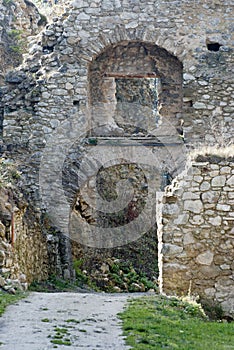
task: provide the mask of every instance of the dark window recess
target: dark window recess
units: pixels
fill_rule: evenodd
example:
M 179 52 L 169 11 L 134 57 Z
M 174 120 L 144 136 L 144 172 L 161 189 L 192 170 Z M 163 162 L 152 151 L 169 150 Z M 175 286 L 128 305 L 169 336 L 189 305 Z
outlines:
M 207 43 L 207 49 L 210 51 L 218 52 L 220 48 L 221 46 L 223 46 L 218 43 Z
M 81 101 L 75 100 L 73 102 L 74 107 L 75 106 L 79 106 L 80 102 Z
M 42 48 L 43 53 L 48 54 L 54 51 L 54 47 L 52 46 L 43 46 L 43 50 Z

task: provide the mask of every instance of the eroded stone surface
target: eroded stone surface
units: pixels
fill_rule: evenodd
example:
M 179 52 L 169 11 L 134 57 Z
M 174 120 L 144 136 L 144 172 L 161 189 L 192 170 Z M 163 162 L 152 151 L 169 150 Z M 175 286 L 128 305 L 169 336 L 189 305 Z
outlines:
M 77 139 L 92 135 L 94 125 L 102 128 L 94 135 L 127 139 L 133 135 L 144 138 L 150 133 L 156 146 L 148 145 L 152 154 L 161 154 L 156 162 L 158 178 L 172 172 L 174 177 L 182 168 L 184 153 L 180 148 L 184 143 L 195 144 L 199 143 L 222 144 L 233 138 L 233 62 L 231 0 L 216 1 L 215 4 L 201 0 L 189 2 L 183 0 L 170 2 L 112 1 L 86 0 L 71 3 L 63 15 L 50 23 L 40 35 L 31 40 L 23 65 L 6 76 L 6 80 L 1 88 L 0 122 L 3 133 L 2 153 L 16 161 L 22 172 L 22 185 L 31 202 L 46 211 L 51 206 L 56 217 L 60 217 L 61 230 L 66 229 L 65 211 L 69 216 L 70 207 L 77 195 L 76 176 L 76 163 L 64 176 L 63 187 L 56 174 L 63 171 L 61 164 L 66 163 L 66 158 Z M 224 294 L 218 291 L 218 279 L 224 275 L 231 284 L 233 249 L 233 164 L 214 156 L 208 165 L 193 167 L 187 177 L 181 176 L 178 188 L 174 183 L 173 196 L 166 194 L 173 201 L 165 203 L 163 214 L 164 224 L 163 233 L 174 261 L 165 255 L 166 262 L 174 264 L 172 270 L 178 265 L 185 266 L 176 275 L 164 272 L 164 288 L 171 292 L 175 289 L 184 292 L 192 279 L 195 292 L 203 293 L 204 288 L 209 292 L 214 289 L 214 298 L 223 302 L 228 300 L 230 284 Z M 134 120 L 134 113 L 125 119 L 115 115 L 114 111 L 116 102 L 115 91 L 117 78 L 140 76 L 147 79 L 146 74 L 159 79 L 157 112 L 154 131 L 152 125 L 153 120 L 151 111 L 148 125 L 143 119 Z M 46 192 L 55 189 L 51 201 L 41 204 L 39 190 L 39 172 L 43 157 L 47 159 L 43 171 L 44 178 L 48 178 Z M 207 249 L 207 244 L 214 255 L 210 270 L 199 270 L 195 259 Z M 219 51 L 210 51 L 208 46 L 210 42 L 218 43 Z M 0 260 L 8 266 L 12 263 L 3 253 Z M 57 153 L 52 152 L 48 145 L 52 137 Z M 163 189 L 168 182 L 166 177 L 166 182 L 156 187 Z M 222 266 L 219 277 L 216 275 L 218 266 Z M 135 120 L 138 130 L 130 128 Z M 49 235 L 49 240 L 57 240 L 53 235 Z M 117 122 L 128 123 L 124 127 Z M 69 133 L 64 133 L 69 125 Z M 30 24 L 30 17 L 25 20 Z M 205 271 L 210 273 L 208 279 Z M 107 121 L 105 127 L 100 126 Z M 180 247 L 173 250 L 173 246 Z
M 220 303 L 227 314 L 234 315 L 233 304 L 233 291 L 234 287 L 233 274 L 234 243 L 233 239 L 234 203 L 232 196 L 228 196 L 234 191 L 232 183 L 233 160 L 223 160 L 218 163 L 196 163 L 189 165 L 187 171 L 174 180 L 172 185 L 168 187 L 160 205 L 162 206 L 162 216 L 158 215 L 159 239 L 159 245 L 169 245 L 171 249 L 162 249 L 159 261 L 161 290 L 167 293 L 173 293 L 186 294 L 190 288 L 192 294 L 198 294 L 202 297 L 214 300 Z M 196 210 L 190 210 L 196 208 L 196 201 L 187 201 L 187 194 L 191 196 L 198 193 L 201 197 L 199 215 L 197 215 Z M 166 205 L 167 213 L 171 196 L 174 204 L 179 208 L 179 214 L 171 212 L 171 216 L 166 215 L 163 209 Z M 194 181 L 198 174 L 205 185 L 198 190 Z M 170 254 L 174 251 L 178 251 L 178 245 L 183 250 L 183 254 Z M 185 209 L 189 219 L 182 220 Z M 173 265 L 173 269 L 167 269 L 169 265 Z M 213 186 L 212 192 L 209 190 Z M 170 237 L 167 232 L 171 232 Z

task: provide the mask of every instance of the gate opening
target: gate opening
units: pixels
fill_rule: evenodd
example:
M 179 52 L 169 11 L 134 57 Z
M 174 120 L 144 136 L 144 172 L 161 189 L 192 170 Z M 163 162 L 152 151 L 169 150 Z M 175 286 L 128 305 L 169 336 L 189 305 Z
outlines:
M 165 172 L 165 163 L 170 164 L 170 160 L 163 156 L 164 146 L 159 150 L 159 144 L 154 132 L 165 120 L 169 120 L 176 125 L 176 114 L 181 111 L 182 99 L 182 64 L 165 50 L 152 44 L 139 42 L 123 42 L 116 45 L 110 46 L 92 61 L 89 68 L 89 86 L 90 130 L 83 145 L 77 145 L 77 152 L 79 160 L 87 154 L 91 147 L 102 147 L 103 157 L 110 152 L 112 159 L 115 155 L 113 147 L 131 147 L 134 140 L 140 151 L 141 146 L 149 153 L 159 153 L 163 164 L 155 163 L 148 166 L 154 166 L 154 172 L 150 179 L 150 186 L 146 179 L 147 167 L 143 168 L 135 162 L 125 158 L 125 153 L 119 157 L 120 165 L 111 161 L 101 165 L 99 170 L 95 177 L 88 179 L 87 191 L 91 191 L 93 185 L 102 199 L 108 203 L 118 199 L 118 185 L 127 180 L 133 188 L 133 196 L 125 205 L 124 209 L 111 213 L 94 210 L 78 188 L 74 199 L 72 213 L 94 227 L 108 228 L 110 231 L 122 226 L 125 235 L 124 226 L 137 219 L 143 210 L 149 194 L 154 198 L 155 191 L 160 190 L 162 183 L 162 176 Z M 141 237 L 124 244 L 120 236 L 121 244 L 108 248 L 93 247 L 73 242 L 73 258 L 82 262 L 80 268 L 84 270 L 100 288 L 106 291 L 144 291 L 155 287 L 158 274 L 158 249 L 156 219 L 156 203 L 155 198 L 151 203 L 151 210 L 152 224 L 150 228 L 142 232 Z M 73 163 L 75 158 L 73 153 L 72 158 Z

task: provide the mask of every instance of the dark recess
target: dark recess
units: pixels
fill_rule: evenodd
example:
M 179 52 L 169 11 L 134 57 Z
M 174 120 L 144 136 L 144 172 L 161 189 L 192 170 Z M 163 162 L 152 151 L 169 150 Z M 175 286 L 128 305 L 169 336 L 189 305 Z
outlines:
M 207 49 L 210 51 L 218 52 L 220 48 L 221 46 L 223 46 L 218 43 L 207 43 Z

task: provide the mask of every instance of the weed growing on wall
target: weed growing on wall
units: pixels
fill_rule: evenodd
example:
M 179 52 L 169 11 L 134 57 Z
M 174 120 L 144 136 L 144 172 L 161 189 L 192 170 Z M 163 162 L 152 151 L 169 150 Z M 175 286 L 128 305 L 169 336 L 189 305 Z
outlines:
M 3 5 L 8 6 L 6 5 L 11 5 L 13 2 L 13 0 L 3 0 Z
M 13 184 L 20 178 L 20 173 L 17 169 L 16 165 L 9 160 L 8 160 L 4 158 L 0 158 L 0 188 L 5 186 L 8 187 Z
M 17 53 L 22 54 L 25 49 L 26 49 L 26 45 L 27 45 L 26 41 L 23 37 L 23 31 L 18 29 L 11 29 L 8 33 L 8 35 L 10 39 L 11 43 L 10 48 L 14 53 Z
M 212 145 L 214 146 L 208 145 L 203 145 L 199 146 L 199 145 L 193 150 L 191 151 L 189 155 L 191 160 L 203 161 L 202 160 L 202 156 L 203 158 L 205 157 L 209 158 L 211 162 L 216 160 L 219 159 L 227 159 L 233 157 L 234 157 L 234 144 L 231 144 L 226 146 Z

